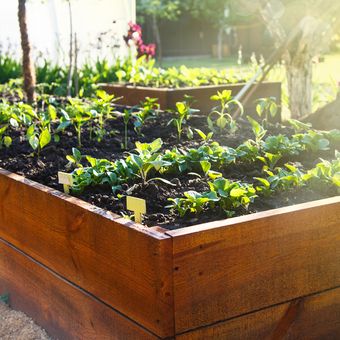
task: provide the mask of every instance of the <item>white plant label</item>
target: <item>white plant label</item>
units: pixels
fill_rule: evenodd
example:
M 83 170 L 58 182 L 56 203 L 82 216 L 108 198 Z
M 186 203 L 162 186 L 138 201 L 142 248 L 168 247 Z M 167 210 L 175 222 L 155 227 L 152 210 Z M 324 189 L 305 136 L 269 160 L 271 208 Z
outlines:
M 145 214 L 146 212 L 146 201 L 143 199 L 138 198 L 130 196 L 127 196 L 126 199 L 127 209 L 134 212 L 135 220 L 135 222 L 140 223 L 142 223 L 142 214 Z
M 70 190 L 69 189 L 73 184 L 73 178 L 72 174 L 67 173 L 63 172 L 58 172 L 58 182 L 61 184 L 63 184 L 64 192 L 68 194 L 69 194 Z

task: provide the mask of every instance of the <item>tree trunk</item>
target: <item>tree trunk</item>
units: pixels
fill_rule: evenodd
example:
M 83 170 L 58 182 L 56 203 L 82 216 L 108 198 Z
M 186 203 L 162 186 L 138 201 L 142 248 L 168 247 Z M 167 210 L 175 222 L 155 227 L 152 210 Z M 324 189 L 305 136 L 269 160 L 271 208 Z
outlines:
M 31 58 L 31 48 L 29 40 L 27 27 L 26 6 L 26 0 L 19 0 L 18 5 L 19 3 L 18 10 L 18 17 L 20 30 L 21 40 L 22 53 L 23 57 L 22 62 L 23 66 L 24 86 L 24 90 L 26 94 L 28 103 L 34 102 L 36 98 L 35 94 L 35 90 L 36 82 L 34 65 Z
M 72 13 L 71 0 L 68 0 L 69 10 L 69 14 L 70 32 L 70 36 L 69 55 L 69 68 L 67 80 L 67 96 L 71 96 L 72 84 L 72 79 L 73 59 L 73 20 Z
M 312 113 L 312 62 L 310 59 L 306 59 L 302 56 L 300 56 L 298 61 L 294 60 L 290 64 L 286 64 L 287 80 L 288 85 L 289 101 L 289 106 L 291 114 L 291 117 L 297 119 L 306 115 Z
M 152 17 L 152 22 L 153 32 L 156 43 L 157 58 L 160 63 L 162 60 L 162 51 L 161 38 L 158 25 L 157 17 L 154 14 Z
M 217 54 L 218 60 L 222 60 L 223 56 L 223 33 L 224 31 L 223 27 L 220 27 L 218 31 L 217 42 Z
M 78 65 L 78 55 L 79 51 L 77 38 L 77 34 L 75 32 L 74 37 L 74 54 L 75 52 L 74 61 L 74 71 L 73 76 L 74 80 L 75 96 L 78 97 L 79 93 L 79 84 Z

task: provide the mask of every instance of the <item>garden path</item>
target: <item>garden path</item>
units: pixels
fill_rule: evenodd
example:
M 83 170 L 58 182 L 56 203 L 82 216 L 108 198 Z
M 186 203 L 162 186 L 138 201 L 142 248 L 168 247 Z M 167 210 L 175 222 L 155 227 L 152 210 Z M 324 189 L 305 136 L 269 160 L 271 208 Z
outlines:
M 12 310 L 4 304 L 0 303 L 0 339 L 5 340 L 52 340 L 46 333 L 46 332 L 34 323 L 33 320 L 26 316 L 24 313 Z

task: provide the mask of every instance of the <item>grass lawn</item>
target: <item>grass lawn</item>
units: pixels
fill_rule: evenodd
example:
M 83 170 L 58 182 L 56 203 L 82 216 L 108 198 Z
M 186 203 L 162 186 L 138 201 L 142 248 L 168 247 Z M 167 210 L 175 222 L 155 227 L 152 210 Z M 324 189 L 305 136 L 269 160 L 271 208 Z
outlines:
M 337 84 L 340 82 L 340 52 L 323 56 L 325 61 L 315 63 L 313 66 L 313 112 L 327 103 L 335 99 L 338 88 Z M 166 68 L 174 66 L 177 67 L 184 65 L 188 67 L 207 67 L 221 69 L 230 67 L 237 68 L 249 68 L 251 63 L 245 63 L 239 66 L 237 62 L 237 57 L 229 57 L 220 61 L 215 58 L 207 57 L 193 57 L 191 58 L 165 58 L 163 61 L 161 66 Z M 285 82 L 285 75 L 283 67 L 277 67 L 268 75 L 268 80 L 283 82 L 283 95 L 282 100 L 285 112 L 287 110 L 288 102 L 287 90 Z
M 188 67 L 204 67 L 220 69 L 231 67 L 238 67 L 240 68 L 249 67 L 249 64 L 246 63 L 242 65 L 237 65 L 237 57 L 229 57 L 222 60 L 218 60 L 215 58 L 208 57 L 172 58 L 165 58 L 162 62 L 161 66 L 166 68 L 171 67 L 178 67 L 182 65 L 186 65 Z M 340 82 L 340 51 L 339 53 L 326 55 L 324 62 L 319 62 L 314 65 L 314 80 L 321 83 L 326 83 L 332 81 Z
M 172 67 L 178 67 L 182 65 L 186 65 L 188 67 L 206 67 L 210 68 L 223 69 L 227 67 L 245 67 L 237 65 L 237 57 L 230 57 L 219 60 L 215 58 L 209 57 L 195 57 L 181 58 L 164 58 L 160 66 L 165 68 Z

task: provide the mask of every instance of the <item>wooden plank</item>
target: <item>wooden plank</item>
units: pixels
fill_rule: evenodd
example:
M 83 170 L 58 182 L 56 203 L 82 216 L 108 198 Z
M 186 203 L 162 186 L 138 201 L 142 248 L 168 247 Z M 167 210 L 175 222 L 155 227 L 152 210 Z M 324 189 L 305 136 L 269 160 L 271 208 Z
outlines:
M 167 233 L 173 237 L 174 257 L 174 284 L 176 333 L 180 333 L 276 304 L 335 287 L 340 285 L 340 196 L 331 199 L 274 210 L 270 212 L 262 213 L 169 232 Z
M 172 336 L 174 332 L 173 313 L 169 313 L 173 302 L 172 277 L 172 242 L 170 237 L 158 232 L 133 223 L 89 204 L 18 176 L 1 170 L 0 175 L 0 237 L 7 241 L 67 279 L 94 295 L 122 313 L 161 337 Z
M 50 335 L 59 339 L 139 339 L 149 340 L 158 338 L 101 302 L 95 299 L 57 275 L 48 270 L 27 256 L 0 240 L 0 293 L 9 293 L 11 307 L 23 311 L 33 318 L 38 324 L 47 330 Z
M 117 84 L 100 84 L 100 88 L 111 94 L 115 94 L 116 97 L 123 97 L 118 102 L 119 104 L 132 106 L 135 105 L 139 105 L 141 101 L 144 101 L 146 96 L 160 99 L 159 100 L 161 110 L 176 109 L 176 102 L 182 101 L 185 95 L 189 95 L 195 97 L 194 109 L 200 109 L 202 114 L 208 113 L 217 104 L 209 99 L 210 97 L 219 91 L 226 90 L 231 90 L 233 95 L 236 95 L 246 85 L 243 83 L 235 83 L 237 84 L 213 85 L 195 87 L 173 88 L 154 88 L 138 86 L 129 86 Z M 279 108 L 278 111 L 277 119 L 280 119 L 281 107 L 281 82 L 263 82 L 253 94 L 245 107 L 246 114 L 254 114 L 256 104 L 254 100 L 265 97 L 276 97 Z
M 332 339 L 336 340 L 340 338 L 340 288 L 332 290 L 268 308 L 227 321 L 218 323 L 211 326 L 202 328 L 177 336 L 176 339 L 183 340 L 198 340 L 203 339 L 207 340 L 224 339 L 232 340 L 243 339 L 251 340 L 266 339 L 270 340 L 291 339 L 312 339 L 317 340 Z

